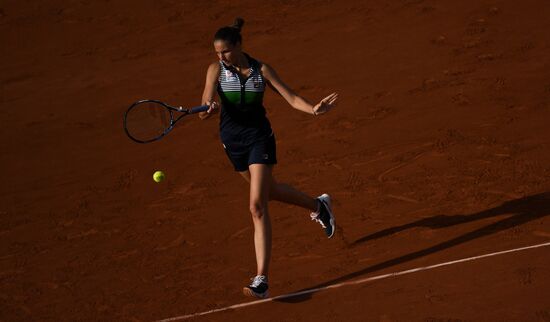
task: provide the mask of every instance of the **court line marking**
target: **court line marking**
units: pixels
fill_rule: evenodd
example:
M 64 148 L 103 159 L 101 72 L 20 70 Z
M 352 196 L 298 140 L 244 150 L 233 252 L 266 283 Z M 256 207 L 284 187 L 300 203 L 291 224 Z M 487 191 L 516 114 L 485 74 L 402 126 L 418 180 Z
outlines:
M 324 290 L 338 288 L 343 286 L 359 284 L 391 277 L 399 276 L 412 273 L 436 268 L 475 260 L 499 255 L 547 246 L 550 246 L 550 242 L 540 244 L 518 248 L 496 252 L 470 257 L 417 268 L 380 275 L 365 278 L 353 281 L 349 281 L 312 289 L 305 290 L 300 292 L 286 294 L 277 296 L 270 298 L 237 304 L 221 308 L 209 310 L 207 311 L 159 320 L 156 322 L 166 322 L 177 321 L 228 310 L 240 308 L 278 300 L 318 292 Z

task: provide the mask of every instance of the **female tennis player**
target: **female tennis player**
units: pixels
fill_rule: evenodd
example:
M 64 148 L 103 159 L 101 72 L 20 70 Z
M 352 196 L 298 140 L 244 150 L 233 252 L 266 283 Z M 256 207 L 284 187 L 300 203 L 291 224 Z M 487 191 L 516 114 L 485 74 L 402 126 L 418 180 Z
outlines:
M 313 115 L 321 115 L 335 107 L 338 95 L 333 93 L 324 98 L 318 104 L 313 105 L 290 89 L 278 76 L 274 69 L 266 63 L 255 59 L 242 51 L 242 38 L 240 32 L 245 20 L 238 17 L 233 25 L 221 28 L 215 33 L 213 45 L 219 60 L 208 67 L 205 86 L 201 102 L 209 107 L 208 111 L 200 114 L 201 119 L 205 119 L 218 112 L 220 108 L 214 97 L 217 91 L 221 103 L 220 127 L 220 137 L 225 151 L 235 170 L 240 173 L 250 185 L 250 210 L 253 219 L 257 274 L 252 280 L 251 284 L 243 288 L 243 293 L 248 296 L 263 298 L 268 297 L 268 272 L 271 254 L 271 244 L 272 240 L 270 219 L 268 212 L 268 200 L 276 200 L 311 210 L 311 219 L 320 223 L 329 239 L 335 233 L 335 223 L 331 208 L 330 196 L 326 194 L 313 198 L 287 184 L 277 182 L 271 173 L 276 162 L 276 140 L 262 102 L 266 85 L 282 96 L 294 109 Z

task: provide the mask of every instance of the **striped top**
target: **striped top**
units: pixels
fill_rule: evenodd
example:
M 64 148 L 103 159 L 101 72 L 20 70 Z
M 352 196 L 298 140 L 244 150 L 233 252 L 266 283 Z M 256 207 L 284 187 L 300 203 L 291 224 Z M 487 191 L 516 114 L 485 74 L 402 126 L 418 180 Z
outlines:
M 226 65 L 220 61 L 220 72 L 217 89 L 222 105 L 220 121 L 220 126 L 221 132 L 237 134 L 247 130 L 247 129 L 266 130 L 271 131 L 271 127 L 266 115 L 265 109 L 263 105 L 263 97 L 266 84 L 261 72 L 261 63 L 246 54 L 244 55 L 248 60 L 250 68 L 248 77 L 242 78 L 234 68 Z

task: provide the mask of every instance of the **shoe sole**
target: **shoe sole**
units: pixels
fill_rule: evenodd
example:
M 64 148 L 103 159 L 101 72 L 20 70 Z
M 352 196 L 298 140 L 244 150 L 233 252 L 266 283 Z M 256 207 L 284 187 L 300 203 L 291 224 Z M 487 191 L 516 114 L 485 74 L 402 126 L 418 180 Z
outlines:
M 333 236 L 336 230 L 335 220 L 331 209 L 331 200 L 329 195 L 327 194 L 322 194 L 322 195 L 318 197 L 325 205 L 328 212 L 330 216 L 330 223 L 332 227 L 332 234 L 327 237 L 329 238 L 333 237 Z
M 245 296 L 257 298 L 263 299 L 268 297 L 269 296 L 268 291 L 267 291 L 263 293 L 257 293 L 247 287 L 244 287 L 243 289 L 243 293 Z

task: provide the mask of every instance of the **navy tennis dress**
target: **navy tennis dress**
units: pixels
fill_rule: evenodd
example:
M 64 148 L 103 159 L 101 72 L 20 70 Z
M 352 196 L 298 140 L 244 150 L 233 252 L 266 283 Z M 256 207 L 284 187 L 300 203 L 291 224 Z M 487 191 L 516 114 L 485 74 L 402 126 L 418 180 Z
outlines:
M 243 79 L 236 70 L 220 61 L 220 72 L 217 90 L 221 100 L 220 135 L 225 151 L 237 172 L 247 171 L 250 164 L 277 164 L 275 138 L 263 104 L 263 97 L 266 84 L 261 72 L 261 64 L 250 56 L 245 54 L 250 66 L 249 76 Z

